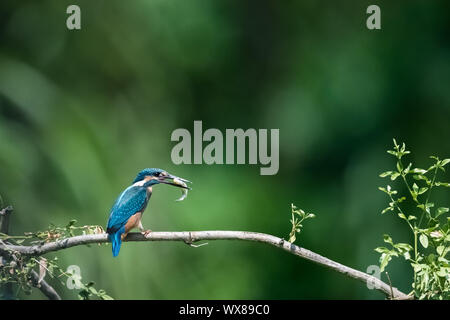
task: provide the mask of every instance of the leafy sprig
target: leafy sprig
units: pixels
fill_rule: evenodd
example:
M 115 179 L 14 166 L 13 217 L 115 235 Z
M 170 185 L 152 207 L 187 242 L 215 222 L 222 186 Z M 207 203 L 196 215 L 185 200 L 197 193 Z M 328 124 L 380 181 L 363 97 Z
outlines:
M 400 243 L 394 243 L 389 235 L 384 235 L 384 242 L 388 243 L 391 248 L 379 247 L 375 249 L 380 255 L 380 270 L 384 270 L 393 257 L 403 256 L 413 269 L 414 275 L 412 286 L 414 297 L 421 299 L 450 299 L 450 266 L 447 257 L 450 250 L 449 244 L 450 240 L 449 227 L 450 217 L 448 217 L 449 207 L 435 207 L 435 203 L 430 201 L 433 188 L 440 187 L 450 187 L 450 183 L 437 181 L 439 171 L 445 172 L 445 166 L 450 163 L 450 159 L 441 159 L 435 156 L 429 157 L 434 161 L 427 169 L 413 168 L 412 163 L 405 166 L 402 158 L 410 153 L 404 143 L 400 146 L 394 138 L 394 149 L 386 151 L 396 158 L 396 166 L 395 170 L 383 172 L 379 176 L 394 181 L 400 177 L 408 192 L 406 196 L 401 196 L 389 185 L 378 189 L 387 194 L 390 200 L 389 205 L 381 213 L 393 212 L 397 213 L 398 217 L 406 222 L 412 233 L 412 244 Z M 403 207 L 403 203 L 409 197 L 418 210 L 406 213 Z M 409 253 L 413 251 L 413 256 Z
M 22 255 L 18 251 L 9 250 L 12 257 L 9 261 L 2 260 L 4 264 L 0 264 L 0 285 L 11 283 L 15 284 L 17 288 L 16 296 L 21 291 L 28 295 L 32 293 L 34 285 L 31 273 L 35 270 L 39 275 L 39 280 L 49 277 L 62 285 L 66 285 L 68 281 L 72 281 L 75 287 L 79 289 L 78 298 L 84 300 L 96 297 L 102 300 L 111 300 L 112 298 L 103 290 L 98 290 L 94 288 L 94 282 L 82 283 L 80 276 L 72 272 L 64 270 L 60 265 L 57 256 L 51 259 L 47 259 L 43 257 L 38 258 L 30 256 Z M 31 244 L 41 244 L 62 239 L 73 236 L 83 234 L 96 234 L 104 232 L 102 227 L 93 225 L 91 226 L 76 226 L 76 220 L 71 220 L 66 226 L 61 227 L 51 224 L 47 230 L 26 233 L 22 236 L 12 236 L 0 233 L 0 239 L 11 244 L 22 245 L 26 240 Z
M 0 240 L 7 241 L 14 244 L 20 245 L 27 241 L 31 244 L 41 244 L 58 240 L 77 235 L 93 234 L 97 234 L 104 233 L 102 226 L 94 225 L 76 226 L 77 220 L 71 220 L 66 226 L 62 227 L 52 224 L 45 230 L 33 232 L 25 232 L 24 235 L 14 236 L 0 233 Z
M 315 217 L 315 215 L 311 213 L 306 213 L 301 209 L 297 208 L 295 205 L 291 204 L 291 220 L 290 220 L 292 227 L 291 231 L 289 235 L 289 242 L 294 243 L 296 240 L 296 234 L 301 232 L 303 225 L 302 223 L 306 220 Z

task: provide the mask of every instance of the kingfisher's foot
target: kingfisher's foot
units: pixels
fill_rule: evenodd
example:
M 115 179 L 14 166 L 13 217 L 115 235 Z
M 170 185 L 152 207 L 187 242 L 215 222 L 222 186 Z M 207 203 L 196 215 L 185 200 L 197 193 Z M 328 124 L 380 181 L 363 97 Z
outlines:
M 150 230 L 145 230 L 140 233 L 146 237 L 153 231 Z

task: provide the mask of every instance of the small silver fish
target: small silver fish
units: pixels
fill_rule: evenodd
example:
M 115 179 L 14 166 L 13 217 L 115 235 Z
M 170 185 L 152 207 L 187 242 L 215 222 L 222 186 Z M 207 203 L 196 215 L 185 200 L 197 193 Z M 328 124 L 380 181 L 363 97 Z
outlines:
M 185 182 L 180 180 L 181 179 L 176 178 L 172 181 L 176 184 L 183 187 L 182 190 L 181 188 L 182 193 L 181 197 L 174 201 L 183 201 L 187 196 L 188 192 L 188 188 L 189 188 Z

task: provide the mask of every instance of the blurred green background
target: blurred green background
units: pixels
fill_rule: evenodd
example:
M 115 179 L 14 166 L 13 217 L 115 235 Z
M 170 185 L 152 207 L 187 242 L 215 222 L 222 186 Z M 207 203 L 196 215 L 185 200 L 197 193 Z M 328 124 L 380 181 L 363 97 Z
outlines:
M 291 202 L 318 217 L 307 222 L 296 243 L 361 271 L 379 261 L 373 248 L 382 244 L 382 233 L 391 233 L 396 241 L 410 241 L 407 227 L 393 215 L 380 215 L 388 200 L 376 187 L 386 184 L 377 174 L 394 166 L 394 160 L 384 151 L 391 147 L 393 137 L 406 142 L 419 166 L 427 166 L 429 154 L 449 157 L 450 91 L 450 6 L 448 1 L 375 1 L 381 7 L 382 31 L 369 31 L 366 27 L 366 8 L 374 1 L 209 1 L 205 0 L 2 1 L 0 5 L 0 193 L 4 203 L 15 206 L 10 228 L 13 234 L 45 229 L 51 223 L 62 225 L 75 218 L 79 225 L 105 225 L 114 199 L 134 178 L 139 169 L 158 166 L 195 183 L 185 202 L 175 202 L 180 190 L 164 186 L 157 186 L 143 220 L 145 227 L 162 231 L 223 229 L 260 231 L 288 238 Z M 80 265 L 83 281 L 91 281 L 117 299 L 380 299 L 384 296 L 360 283 L 272 247 L 256 243 L 216 241 L 195 249 L 180 243 L 125 243 L 118 258 L 113 259 L 110 246 L 77 247 L 59 253 L 62 266 Z M 170 158 L 172 130 L 179 128 L 193 129 L 193 120 L 203 120 L 203 128 L 280 128 L 280 170 L 276 176 L 259 176 L 259 165 L 174 165 Z M 399 260 L 388 268 L 394 285 L 409 293 L 412 271 Z M 66 27 L 66 7 L 77 3 L 81 9 L 81 31 L 70 31 Z M 75 299 L 77 294 L 50 280 L 66 299 Z M 38 290 L 30 298 L 44 298 Z

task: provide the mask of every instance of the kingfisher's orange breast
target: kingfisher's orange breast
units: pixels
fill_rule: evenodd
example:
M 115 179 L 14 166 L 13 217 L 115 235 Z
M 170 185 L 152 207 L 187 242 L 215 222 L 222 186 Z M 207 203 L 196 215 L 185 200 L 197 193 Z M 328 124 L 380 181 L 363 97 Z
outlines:
M 131 216 L 125 225 L 125 233 L 127 233 L 134 228 L 138 227 L 142 217 L 142 212 L 137 212 L 137 213 Z

